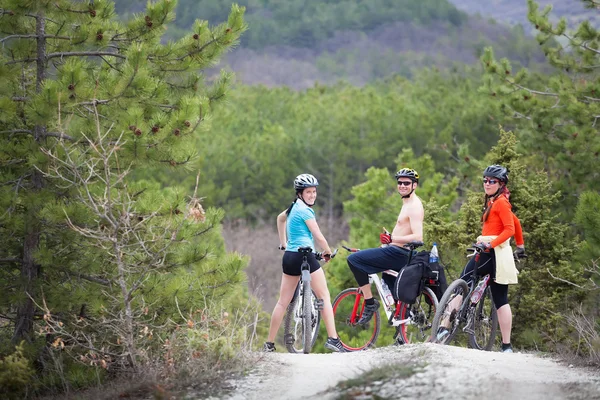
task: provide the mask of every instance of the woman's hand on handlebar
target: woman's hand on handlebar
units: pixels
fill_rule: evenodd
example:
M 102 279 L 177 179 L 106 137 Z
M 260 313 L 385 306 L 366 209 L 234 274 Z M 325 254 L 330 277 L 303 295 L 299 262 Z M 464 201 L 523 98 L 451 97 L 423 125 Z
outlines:
M 330 261 L 333 257 L 334 258 L 337 253 L 338 249 L 334 249 L 334 251 L 330 253 L 325 251 L 320 253 L 316 253 L 316 256 L 317 260 L 321 260 L 321 259 L 325 260 L 326 263 Z

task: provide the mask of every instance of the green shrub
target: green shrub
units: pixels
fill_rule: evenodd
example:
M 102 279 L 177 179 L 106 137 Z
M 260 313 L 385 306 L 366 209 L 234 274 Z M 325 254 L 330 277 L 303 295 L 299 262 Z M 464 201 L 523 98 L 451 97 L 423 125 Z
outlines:
M 28 359 L 23 354 L 24 348 L 24 344 L 22 341 L 16 348 L 14 353 L 10 354 L 0 361 L 0 392 L 5 393 L 8 399 L 20 399 L 26 391 L 28 386 L 31 382 L 33 373 Z

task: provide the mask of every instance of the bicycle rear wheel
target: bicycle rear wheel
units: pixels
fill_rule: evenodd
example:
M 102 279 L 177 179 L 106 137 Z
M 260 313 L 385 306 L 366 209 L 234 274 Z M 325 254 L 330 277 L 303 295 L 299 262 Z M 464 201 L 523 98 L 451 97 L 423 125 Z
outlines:
M 399 316 L 401 320 L 410 319 L 407 323 L 398 326 L 396 330 L 398 338 L 398 334 L 405 344 L 425 342 L 429 340 L 432 334 L 431 330 L 435 314 L 438 307 L 438 301 L 436 296 L 429 287 L 424 287 L 414 304 L 401 303 Z
M 356 323 L 360 318 L 364 309 L 365 304 L 363 295 L 358 288 L 349 288 L 339 293 L 334 300 L 332 305 L 333 309 L 335 326 L 339 337 L 345 349 L 349 351 L 355 351 L 367 349 L 375 344 L 380 331 L 380 315 L 379 310 L 375 312 L 371 320 L 366 325 L 359 325 Z
M 497 311 L 492 298 L 490 286 L 488 286 L 485 291 L 484 295 L 472 310 L 472 315 L 470 315 L 472 333 L 469 333 L 469 347 L 481 350 L 489 351 L 493 348 L 496 337 L 498 324 L 498 318 Z
M 303 324 L 303 333 L 302 337 L 303 349 L 303 353 L 306 354 L 310 353 L 313 343 L 313 332 L 312 328 L 313 312 L 312 290 L 311 291 L 310 279 L 303 282 L 301 293 L 303 316 L 304 321 Z
M 431 341 L 435 343 L 450 344 L 454 338 L 458 330 L 461 320 L 459 313 L 466 298 L 469 290 L 467 283 L 461 279 L 457 279 L 451 283 L 440 301 L 433 320 L 431 335 Z M 439 341 L 436 336 L 438 328 L 443 325 L 450 331 L 443 340 Z M 457 296 L 462 296 L 462 300 L 458 302 Z
M 288 307 L 286 313 L 284 320 L 284 342 L 289 353 L 304 353 L 302 336 L 304 331 L 303 304 L 300 295 L 301 285 L 299 285 L 296 293 L 292 301 Z M 320 314 L 317 308 L 317 298 L 315 293 L 311 290 L 311 303 L 313 307 L 310 324 L 312 331 L 312 337 L 311 350 L 317 339 L 320 322 Z

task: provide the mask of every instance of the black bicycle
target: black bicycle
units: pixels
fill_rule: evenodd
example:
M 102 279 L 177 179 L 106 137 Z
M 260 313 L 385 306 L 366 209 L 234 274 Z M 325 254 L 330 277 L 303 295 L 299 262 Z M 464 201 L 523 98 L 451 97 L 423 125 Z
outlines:
M 284 340 L 287 350 L 291 353 L 302 353 L 309 354 L 316 341 L 321 319 L 320 312 L 323 308 L 323 299 L 318 299 L 311 287 L 311 283 L 310 266 L 307 259 L 308 254 L 312 253 L 312 248 L 308 247 L 304 247 L 297 250 L 303 255 L 303 261 L 301 267 L 301 277 L 296 289 L 293 297 L 286 311 L 284 322 Z M 316 260 L 322 260 L 324 258 L 322 253 L 315 253 Z M 336 248 L 329 258 L 333 258 L 337 252 Z
M 433 320 L 431 341 L 446 345 L 451 343 L 455 338 L 460 326 L 464 326 L 462 330 L 468 335 L 468 344 L 470 348 L 488 351 L 492 349 L 496 336 L 498 325 L 497 311 L 493 301 L 489 284 L 490 275 L 478 276 L 477 268 L 473 268 L 471 275 L 472 279 L 469 284 L 464 280 L 459 278 L 451 283 L 441 299 Z M 481 252 L 485 251 L 485 246 L 481 244 L 476 244 L 466 250 L 473 252 L 467 257 L 475 256 L 477 260 Z M 438 340 L 437 333 L 440 326 L 446 327 L 449 331 L 442 339 Z

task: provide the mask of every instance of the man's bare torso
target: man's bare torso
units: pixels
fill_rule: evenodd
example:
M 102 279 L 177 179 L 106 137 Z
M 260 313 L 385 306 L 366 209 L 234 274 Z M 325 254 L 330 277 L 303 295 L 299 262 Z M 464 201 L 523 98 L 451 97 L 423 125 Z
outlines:
M 411 224 L 411 218 L 414 224 L 415 220 L 422 226 L 423 206 L 419 196 L 413 195 L 404 202 L 400 212 L 395 226 L 392 233 L 393 244 L 398 245 L 402 245 L 411 240 L 397 242 L 396 239 L 417 233 L 421 236 L 421 238 L 412 240 L 422 240 L 422 232 L 413 232 Z

